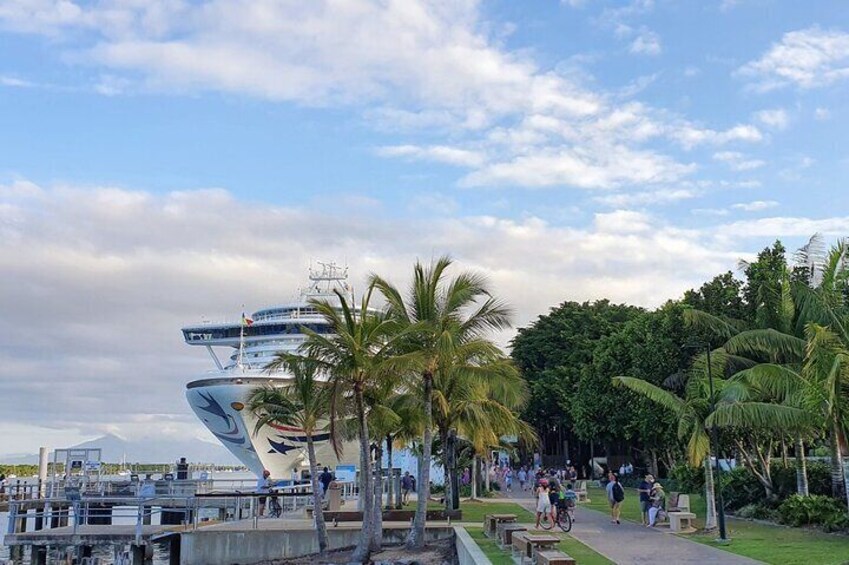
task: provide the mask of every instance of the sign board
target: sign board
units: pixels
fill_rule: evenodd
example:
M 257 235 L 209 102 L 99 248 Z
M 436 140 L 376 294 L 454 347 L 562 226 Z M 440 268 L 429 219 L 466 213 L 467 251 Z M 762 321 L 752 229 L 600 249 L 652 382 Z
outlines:
M 336 465 L 335 472 L 336 480 L 340 482 L 355 482 L 356 478 L 356 465 Z
M 101 461 L 92 461 L 90 460 L 85 462 L 85 468 L 86 472 L 95 472 L 100 470 L 101 466 Z
M 72 472 L 75 471 L 81 471 L 83 467 L 83 461 L 81 460 L 73 460 L 71 461 L 70 462 L 70 469 Z

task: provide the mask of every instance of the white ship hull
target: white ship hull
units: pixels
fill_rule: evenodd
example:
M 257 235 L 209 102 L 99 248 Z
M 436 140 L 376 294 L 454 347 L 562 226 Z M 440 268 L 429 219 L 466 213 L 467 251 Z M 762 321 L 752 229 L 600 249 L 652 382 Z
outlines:
M 247 408 L 249 396 L 255 388 L 268 384 L 283 386 L 289 381 L 284 377 L 235 375 L 222 372 L 221 376 L 205 378 L 191 382 L 187 385 L 186 396 L 189 404 L 197 416 L 223 445 L 250 470 L 258 475 L 267 468 L 274 479 L 288 479 L 308 468 L 307 446 L 303 431 L 290 426 L 278 426 L 266 425 L 256 431 L 256 419 Z M 356 444 L 344 444 L 341 460 L 336 457 L 327 433 L 322 431 L 314 437 L 318 465 L 333 468 L 339 464 L 356 464 L 358 460 L 358 450 Z

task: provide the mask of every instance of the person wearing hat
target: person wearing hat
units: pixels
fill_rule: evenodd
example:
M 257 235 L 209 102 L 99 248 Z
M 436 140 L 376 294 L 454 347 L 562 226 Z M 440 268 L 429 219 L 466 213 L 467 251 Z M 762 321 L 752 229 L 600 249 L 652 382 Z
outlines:
M 654 483 L 654 477 L 650 474 L 646 474 L 643 481 L 640 482 L 637 489 L 639 496 L 639 500 L 643 526 L 648 525 L 648 514 L 651 503 L 651 490 Z
M 656 523 L 659 517 L 665 514 L 665 501 L 666 499 L 663 487 L 660 483 L 656 482 L 652 487 L 651 498 L 651 506 L 648 513 L 649 522 L 648 526 L 653 527 Z

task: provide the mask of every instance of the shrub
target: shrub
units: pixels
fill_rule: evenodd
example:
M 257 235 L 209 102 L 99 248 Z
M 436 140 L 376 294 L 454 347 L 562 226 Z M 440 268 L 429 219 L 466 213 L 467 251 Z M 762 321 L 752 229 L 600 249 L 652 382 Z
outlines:
M 765 497 L 765 491 L 753 474 L 743 467 L 738 467 L 729 472 L 722 473 L 722 491 L 725 508 L 732 510 L 763 502 Z
M 843 503 L 827 496 L 815 495 L 805 497 L 797 495 L 792 495 L 779 506 L 778 511 L 779 518 L 782 523 L 796 527 L 804 525 L 818 525 L 829 531 L 849 528 L 849 516 Z
M 680 492 L 697 493 L 704 491 L 704 470 L 701 466 L 695 468 L 685 464 L 678 464 L 670 471 L 670 477 L 675 480 L 679 488 Z
M 735 517 L 746 519 L 778 521 L 778 514 L 777 510 L 774 506 L 767 503 L 757 503 L 755 504 L 749 504 L 738 509 L 735 513 Z

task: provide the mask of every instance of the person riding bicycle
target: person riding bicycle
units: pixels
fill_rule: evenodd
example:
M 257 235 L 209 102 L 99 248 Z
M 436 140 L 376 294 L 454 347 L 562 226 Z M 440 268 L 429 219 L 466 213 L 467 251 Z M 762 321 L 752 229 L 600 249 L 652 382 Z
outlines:
M 575 510 L 577 503 L 577 494 L 573 489 L 573 483 L 568 483 L 565 489 L 561 493 L 559 503 L 562 507 L 562 509 L 568 512 L 573 522 L 575 519 Z

